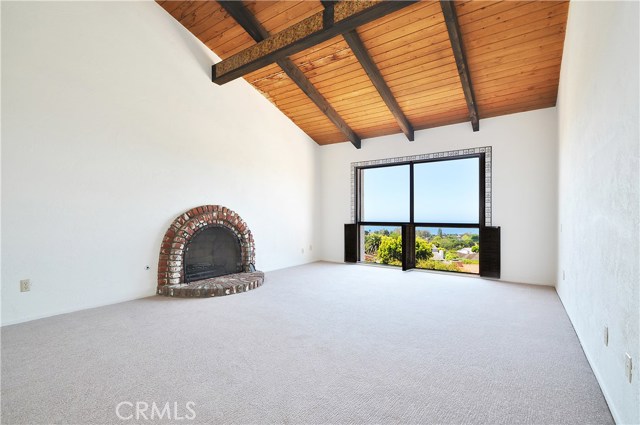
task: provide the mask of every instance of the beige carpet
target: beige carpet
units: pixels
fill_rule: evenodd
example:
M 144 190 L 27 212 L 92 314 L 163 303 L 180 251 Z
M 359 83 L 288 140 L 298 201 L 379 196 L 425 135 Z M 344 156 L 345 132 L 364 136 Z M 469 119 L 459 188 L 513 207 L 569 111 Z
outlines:
M 172 410 L 163 412 L 163 422 L 193 423 L 284 424 L 318 423 L 451 424 L 609 424 L 613 421 L 599 387 L 560 302 L 553 288 L 491 282 L 479 279 L 415 271 L 409 273 L 371 266 L 318 263 L 267 273 L 264 286 L 248 293 L 211 299 L 174 299 L 154 297 L 2 328 L 2 423 L 135 423 L 136 419 L 120 420 L 115 411 L 120 402 L 144 403 Z M 122 404 L 120 414 L 125 418 L 135 413 L 130 404 Z M 191 415 L 185 403 L 194 402 L 195 420 L 174 419 Z M 151 423 L 142 416 L 137 423 Z

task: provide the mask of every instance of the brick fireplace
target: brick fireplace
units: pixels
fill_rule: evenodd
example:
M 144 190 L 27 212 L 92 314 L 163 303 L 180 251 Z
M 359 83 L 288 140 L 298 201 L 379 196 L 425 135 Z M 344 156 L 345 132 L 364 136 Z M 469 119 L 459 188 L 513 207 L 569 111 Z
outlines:
M 225 207 L 217 205 L 207 205 L 193 208 L 177 217 L 166 232 L 161 247 L 158 266 L 158 294 L 177 297 L 207 297 L 227 295 L 251 290 L 261 285 L 264 280 L 264 273 L 255 270 L 255 246 L 252 234 L 247 225 L 237 213 Z

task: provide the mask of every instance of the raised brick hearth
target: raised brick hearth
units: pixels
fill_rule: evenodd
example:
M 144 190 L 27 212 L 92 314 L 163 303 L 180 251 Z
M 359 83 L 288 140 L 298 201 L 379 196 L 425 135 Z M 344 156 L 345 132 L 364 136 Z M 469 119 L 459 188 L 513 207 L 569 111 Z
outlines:
M 264 280 L 264 273 L 255 270 L 255 246 L 252 234 L 245 222 L 233 211 L 225 207 L 214 205 L 207 205 L 194 208 L 177 217 L 166 232 L 161 247 L 158 266 L 158 288 L 157 293 L 161 295 L 185 297 L 205 297 L 227 295 L 246 291 L 260 287 Z M 231 231 L 238 239 L 240 245 L 241 273 L 230 274 L 192 282 L 185 283 L 185 253 L 190 241 L 198 234 L 208 227 L 222 227 Z
M 202 280 L 188 284 L 166 285 L 158 288 L 158 293 L 162 295 L 176 297 L 209 297 L 229 295 L 248 291 L 261 286 L 264 280 L 264 273 L 258 271 L 251 273 L 241 273 L 228 275 Z

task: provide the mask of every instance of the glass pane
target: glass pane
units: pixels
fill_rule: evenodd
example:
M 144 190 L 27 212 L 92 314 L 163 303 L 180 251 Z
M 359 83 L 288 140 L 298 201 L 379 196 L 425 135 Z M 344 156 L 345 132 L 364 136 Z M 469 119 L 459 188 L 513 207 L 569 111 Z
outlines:
M 479 238 L 479 228 L 442 228 L 416 227 L 416 268 L 478 274 L 480 253 Z
M 415 207 L 414 216 L 415 222 L 429 223 L 479 223 L 479 158 L 469 158 L 467 159 L 450 160 L 415 164 L 414 169 L 414 199 Z
M 399 222 L 409 222 L 409 194 L 410 184 L 409 180 L 410 174 L 408 165 L 401 166 L 395 166 L 365 169 L 362 172 L 362 198 L 361 213 L 362 221 Z
M 385 264 L 397 266 L 401 266 L 402 256 L 402 247 L 401 228 L 390 226 L 361 226 L 364 230 L 363 241 L 362 245 L 364 250 L 364 255 L 360 257 L 366 262 L 371 263 Z

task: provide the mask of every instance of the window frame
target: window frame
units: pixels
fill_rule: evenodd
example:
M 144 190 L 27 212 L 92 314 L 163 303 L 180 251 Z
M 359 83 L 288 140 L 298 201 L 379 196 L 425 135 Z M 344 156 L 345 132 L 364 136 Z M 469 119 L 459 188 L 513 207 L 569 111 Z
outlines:
M 384 163 L 360 165 L 353 164 L 354 192 L 354 220 L 358 230 L 358 255 L 357 259 L 360 263 L 362 259 L 364 226 L 391 226 L 408 227 L 412 229 L 414 240 L 416 227 L 463 228 L 475 228 L 479 230 L 487 225 L 486 218 L 487 207 L 491 207 L 487 202 L 487 196 L 486 185 L 491 182 L 487 180 L 486 167 L 487 163 L 487 152 L 490 155 L 490 147 L 488 151 L 484 149 L 478 152 L 459 154 L 430 158 L 401 160 L 397 161 L 385 161 Z M 470 158 L 477 158 L 479 162 L 478 167 L 479 178 L 478 185 L 478 223 L 438 222 L 414 222 L 414 206 L 415 193 L 414 186 L 414 164 L 461 160 Z M 409 165 L 409 222 L 379 221 L 363 221 L 361 208 L 363 192 L 363 171 L 367 169 Z M 403 257 L 413 256 L 415 259 L 415 246 L 412 253 L 403 253 Z

